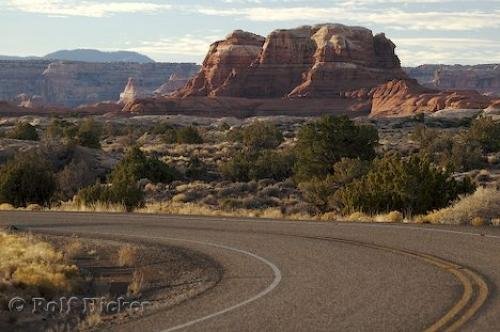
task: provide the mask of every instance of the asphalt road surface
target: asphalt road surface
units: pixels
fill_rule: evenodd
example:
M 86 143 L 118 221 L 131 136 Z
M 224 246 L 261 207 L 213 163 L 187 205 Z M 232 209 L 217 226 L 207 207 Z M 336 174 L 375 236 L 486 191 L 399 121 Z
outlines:
M 323 223 L 242 219 L 126 214 L 4 212 L 0 214 L 0 225 L 13 224 L 23 229 L 118 239 L 125 242 L 131 240 L 180 246 L 196 250 L 210 255 L 223 266 L 224 274 L 220 283 L 203 294 L 169 309 L 117 327 L 116 331 L 421 331 L 500 331 L 500 298 L 496 292 L 500 283 L 500 228 L 485 228 L 403 225 Z

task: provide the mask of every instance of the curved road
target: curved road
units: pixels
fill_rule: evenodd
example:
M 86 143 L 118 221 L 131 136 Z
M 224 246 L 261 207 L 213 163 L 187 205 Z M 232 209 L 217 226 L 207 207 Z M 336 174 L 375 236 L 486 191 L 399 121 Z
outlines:
M 383 331 L 500 331 L 500 299 L 496 293 L 500 280 L 500 228 L 436 227 L 435 226 L 325 223 L 244 219 L 125 214 L 1 212 L 0 225 L 14 225 L 26 230 L 73 234 L 174 245 L 201 251 L 215 258 L 224 268 L 223 280 L 216 286 L 199 296 L 169 309 L 117 327 L 116 331 Z

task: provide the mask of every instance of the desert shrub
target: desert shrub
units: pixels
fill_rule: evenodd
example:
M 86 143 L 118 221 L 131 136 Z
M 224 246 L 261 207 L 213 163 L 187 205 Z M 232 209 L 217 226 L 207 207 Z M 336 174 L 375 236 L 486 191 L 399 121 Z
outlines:
M 178 175 L 175 169 L 170 167 L 161 161 L 155 158 L 146 157 L 139 147 L 135 146 L 129 149 L 123 159 L 117 164 L 110 177 L 112 183 L 124 178 L 133 181 L 137 181 L 141 179 L 146 178 L 155 183 L 161 182 L 166 183 L 173 181 Z
M 169 144 L 173 144 L 177 142 L 177 133 L 175 129 L 169 129 L 162 133 L 161 135 L 161 139 L 164 143 Z
M 192 126 L 187 126 L 189 127 L 184 127 L 177 130 L 176 133 L 176 141 L 177 143 L 186 144 L 201 144 L 203 143 L 203 139 L 200 134 L 199 132 L 196 128 Z
M 341 160 L 341 158 L 359 158 L 363 160 L 368 160 L 375 157 L 375 147 L 378 141 L 378 134 L 376 128 L 371 126 L 357 125 L 345 116 L 341 117 L 323 116 L 320 120 L 307 124 L 299 131 L 296 149 L 297 159 L 295 166 L 295 177 L 298 182 L 309 179 L 313 177 L 325 177 L 329 174 L 333 174 L 333 164 Z
M 116 179 L 111 185 L 106 185 L 98 183 L 80 190 L 76 197 L 76 204 L 94 207 L 98 204 L 101 204 L 107 206 L 118 204 L 124 206 L 128 212 L 144 206 L 144 194 L 135 181 L 125 178 Z
M 242 152 L 235 155 L 228 161 L 221 165 L 220 171 L 224 178 L 228 179 L 232 181 L 243 181 L 245 182 L 250 180 L 249 174 L 251 165 L 250 166 L 250 161 L 246 154 Z
M 304 200 L 318 208 L 321 211 L 325 211 L 329 209 L 329 205 L 330 197 L 335 193 L 339 186 L 334 180 L 333 176 L 330 175 L 325 178 L 319 178 L 315 177 L 308 181 L 302 182 L 299 184 L 299 188 L 302 193 Z
M 434 129 L 429 129 L 422 125 L 416 127 L 412 136 L 420 145 L 420 152 L 425 155 L 429 156 L 433 162 L 443 167 L 451 167 L 456 171 L 467 171 L 479 168 L 484 164 L 483 155 L 483 151 L 480 143 L 476 141 L 468 139 L 466 135 L 455 134 L 444 132 Z
M 370 166 L 370 162 L 364 160 L 356 159 L 343 158 L 332 166 L 334 171 L 332 180 L 339 185 L 346 185 L 368 173 Z
M 80 124 L 76 133 L 76 143 L 82 146 L 97 149 L 101 148 L 100 140 L 102 133 L 102 129 L 101 125 L 96 122 L 91 118 L 87 118 Z
M 169 131 L 173 130 L 174 129 L 169 123 L 165 122 L 161 122 L 157 124 L 156 124 L 150 131 L 152 135 L 162 135 Z
M 83 160 L 77 161 L 74 160 L 65 166 L 63 170 L 56 175 L 59 198 L 64 201 L 74 196 L 79 190 L 96 182 L 97 177 L 88 163 Z
M 200 158 L 196 157 L 192 157 L 189 161 L 186 169 L 185 176 L 189 179 L 202 179 L 207 177 L 207 173 L 208 173 L 207 167 Z
M 469 141 L 478 141 L 485 152 L 496 152 L 500 151 L 500 121 L 496 121 L 489 117 L 481 117 L 473 121 L 469 130 L 467 134 Z
M 334 195 L 333 200 L 344 213 L 359 211 L 372 214 L 394 211 L 402 211 L 412 213 L 424 213 L 431 210 L 444 207 L 457 198 L 459 194 L 466 193 L 473 190 L 470 180 L 459 183 L 450 177 L 450 172 L 434 166 L 428 158 L 415 155 L 405 160 L 395 156 L 389 156 L 375 160 L 373 165 L 368 174 L 337 191 Z
M 286 151 L 277 151 L 265 150 L 258 154 L 257 158 L 251 163 L 248 178 L 255 180 L 267 178 L 277 180 L 283 180 L 291 176 L 293 171 L 294 155 Z
M 242 141 L 246 148 L 252 151 L 257 151 L 265 149 L 274 149 L 278 147 L 283 141 L 283 136 L 280 130 L 273 124 L 260 121 L 256 121 L 242 130 Z
M 20 122 L 16 124 L 16 126 L 8 133 L 7 138 L 22 140 L 37 141 L 39 140 L 39 136 L 37 132 L 36 127 L 32 126 L 30 123 L 24 122 Z
M 35 203 L 44 206 L 50 205 L 51 200 L 56 188 L 56 184 L 50 164 L 38 154 L 30 152 L 18 156 L 10 160 L 1 168 L 0 175 L 0 199 L 2 203 L 9 203 L 16 207 L 25 206 L 30 203 Z
M 72 123 L 66 121 L 61 119 L 55 118 L 57 119 L 53 119 L 46 129 L 44 135 L 47 140 L 56 140 L 64 138 L 68 141 L 73 141 L 76 135 L 77 131 L 77 126 Z
M 442 159 L 440 164 L 444 166 L 448 163 L 452 165 L 455 171 L 467 171 L 480 168 L 484 165 L 483 151 L 480 144 L 475 141 L 471 141 L 467 143 L 459 141 L 455 141 L 452 146 L 449 156 L 446 156 Z
M 277 180 L 282 180 L 287 178 L 292 175 L 294 156 L 286 151 L 278 151 L 264 150 L 262 151 L 253 153 L 243 152 L 237 153 L 232 159 L 225 163 L 220 168 L 221 174 L 226 178 L 233 181 L 243 181 L 256 180 L 266 178 L 271 178 Z
M 222 122 L 219 126 L 219 130 L 223 131 L 227 131 L 231 129 L 231 126 L 226 122 Z
M 226 134 L 226 140 L 230 142 L 243 142 L 243 128 L 232 128 L 234 129 L 230 129 Z

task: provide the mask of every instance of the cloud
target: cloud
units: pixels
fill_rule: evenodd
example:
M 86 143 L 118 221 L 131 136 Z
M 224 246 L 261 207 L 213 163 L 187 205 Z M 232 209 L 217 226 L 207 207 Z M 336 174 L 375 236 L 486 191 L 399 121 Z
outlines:
M 398 45 L 397 52 L 404 65 L 418 65 L 424 63 L 466 64 L 489 63 L 500 63 L 500 42 L 495 40 L 487 39 L 457 38 L 393 38 L 393 41 Z
M 147 2 L 108 2 L 104 3 L 96 1 L 58 0 L 7 0 L 7 8 L 24 12 L 43 14 L 53 16 L 75 16 L 94 17 L 99 18 L 121 13 L 151 13 L 168 10 L 173 7 L 168 4 L 159 4 Z
M 486 12 L 477 11 L 463 12 L 409 12 L 398 9 L 388 9 L 381 11 L 362 9 L 355 11 L 348 10 L 344 7 L 321 8 L 315 7 L 296 7 L 282 8 L 260 7 L 250 7 L 248 8 L 233 8 L 229 9 L 209 8 L 197 8 L 198 12 L 205 15 L 238 17 L 253 21 L 271 22 L 280 21 L 349 21 L 364 24 L 368 23 L 389 25 L 394 29 L 415 30 L 452 30 L 459 31 L 500 27 L 500 11 Z
M 189 34 L 177 37 L 165 38 L 155 41 L 143 41 L 138 45 L 126 48 L 129 50 L 148 54 L 160 58 L 166 58 L 166 56 L 175 55 L 182 55 L 202 59 L 207 54 L 210 45 L 217 40 L 221 40 L 223 36 L 219 35 L 204 35 L 200 33 L 200 36 L 196 36 Z

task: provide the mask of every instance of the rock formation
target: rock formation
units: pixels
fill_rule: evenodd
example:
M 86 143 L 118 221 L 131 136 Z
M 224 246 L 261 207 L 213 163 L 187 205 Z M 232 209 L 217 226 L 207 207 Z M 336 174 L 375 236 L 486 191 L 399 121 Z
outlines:
M 123 103 L 124 104 L 132 102 L 137 99 L 150 97 L 153 94 L 146 89 L 145 89 L 142 81 L 130 77 L 124 90 L 120 95 L 119 103 Z
M 405 69 L 409 76 L 417 80 L 422 85 L 432 88 L 444 90 L 476 90 L 483 94 L 500 96 L 500 64 L 485 64 L 481 65 L 466 66 L 462 65 L 422 65 L 417 67 Z
M 104 101 L 117 101 L 128 79 L 132 77 L 143 82 L 143 88 L 151 92 L 161 86 L 174 74 L 180 77 L 191 77 L 198 71 L 199 66 L 194 64 L 156 63 L 139 64 L 135 63 L 94 63 L 32 60 L 34 61 L 0 61 L 0 100 L 15 102 L 17 96 L 24 93 L 28 99 L 39 95 L 46 104 L 59 106 L 74 107 L 85 104 L 92 104 Z
M 440 91 L 427 88 L 418 84 L 416 80 L 393 80 L 374 89 L 370 93 L 372 100 L 372 105 L 371 116 L 395 116 L 408 115 L 420 112 L 434 112 L 445 109 L 485 109 L 492 103 L 492 99 L 483 95 L 476 91 Z
M 159 88 L 152 92 L 156 95 L 163 96 L 169 95 L 182 88 L 185 86 L 194 74 L 195 73 L 188 73 L 191 75 L 187 76 L 188 75 L 182 76 L 177 73 L 173 73 L 170 77 L 168 81 L 160 86 Z
M 305 26 L 289 30 L 276 30 L 266 38 L 243 31 L 236 31 L 227 36 L 225 40 L 212 44 L 199 74 L 177 93 L 178 97 L 199 96 L 223 96 L 253 98 L 311 97 L 331 98 L 339 97 L 344 91 L 365 88 L 370 89 L 391 79 L 402 79 L 407 77 L 401 68 L 398 57 L 394 53 L 395 45 L 382 34 L 374 36 L 370 30 L 360 27 L 350 27 L 339 24 L 323 24 L 315 26 Z

